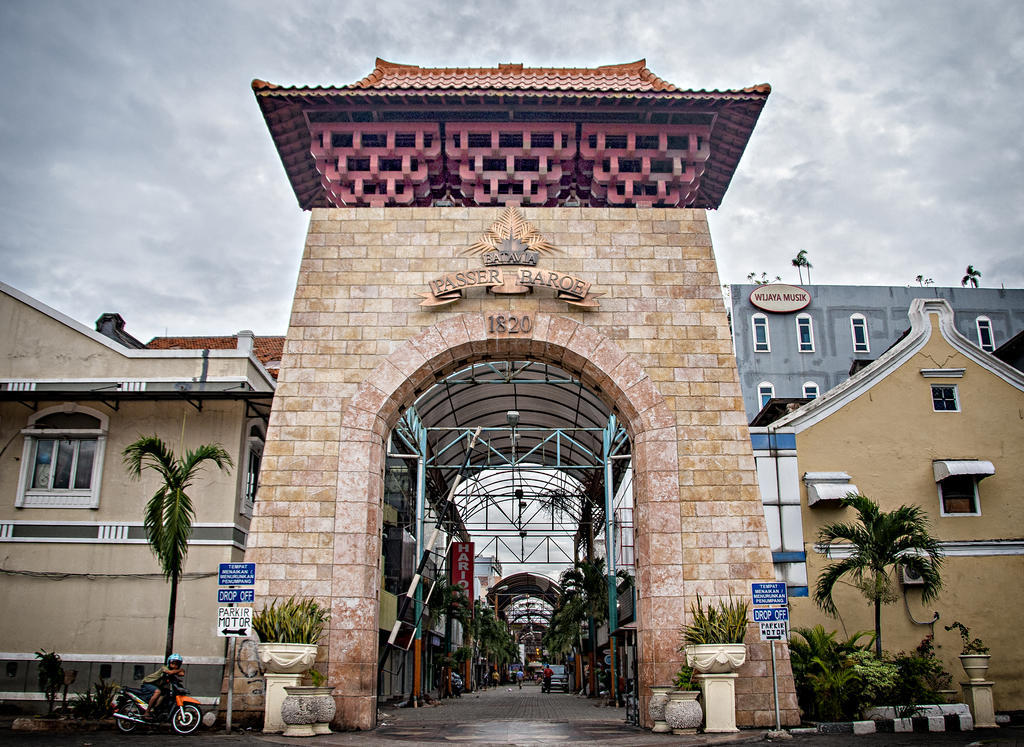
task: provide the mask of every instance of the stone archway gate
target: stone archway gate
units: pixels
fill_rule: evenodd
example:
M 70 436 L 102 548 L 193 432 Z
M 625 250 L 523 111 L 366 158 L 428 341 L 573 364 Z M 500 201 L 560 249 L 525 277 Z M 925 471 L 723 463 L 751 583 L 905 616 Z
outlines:
M 470 360 L 511 358 L 552 361 L 580 375 L 627 426 L 633 443 L 640 678 L 643 703 L 651 685 L 670 683 L 681 662 L 679 631 L 694 597 L 749 596 L 750 582 L 775 579 L 727 321 L 704 211 L 661 208 L 532 208 L 519 211 L 532 229 L 560 251 L 543 256 L 543 270 L 584 280 L 598 303 L 587 310 L 566 302 L 557 287 L 536 287 L 527 295 L 503 295 L 467 284 L 450 304 L 421 306 L 439 278 L 456 276 L 480 266 L 465 250 L 492 228 L 500 208 L 314 208 L 304 251 L 264 456 L 259 494 L 246 557 L 257 564 L 257 605 L 274 597 L 315 596 L 331 605 L 330 638 L 320 651 L 338 702 L 337 727 L 367 729 L 375 725 L 384 442 L 402 409 L 441 375 Z M 738 723 L 745 726 L 774 724 L 768 645 L 752 644 L 737 685 Z M 799 718 L 787 659 L 781 666 L 782 720 L 792 724 Z M 520 319 L 516 329 L 494 322 L 497 316 Z

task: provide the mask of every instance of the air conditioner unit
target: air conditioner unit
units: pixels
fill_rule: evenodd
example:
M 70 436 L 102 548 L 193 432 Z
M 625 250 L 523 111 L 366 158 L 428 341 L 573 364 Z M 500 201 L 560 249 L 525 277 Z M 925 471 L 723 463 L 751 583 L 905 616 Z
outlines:
M 925 583 L 924 579 L 920 574 L 904 565 L 900 565 L 899 569 L 900 581 L 905 586 L 923 585 Z

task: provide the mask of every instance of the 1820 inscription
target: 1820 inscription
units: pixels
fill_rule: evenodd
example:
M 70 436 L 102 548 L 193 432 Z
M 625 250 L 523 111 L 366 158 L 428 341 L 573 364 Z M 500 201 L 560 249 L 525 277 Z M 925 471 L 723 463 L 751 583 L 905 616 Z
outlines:
M 528 314 L 493 314 L 488 316 L 488 334 L 518 334 L 529 333 L 532 329 L 532 317 Z

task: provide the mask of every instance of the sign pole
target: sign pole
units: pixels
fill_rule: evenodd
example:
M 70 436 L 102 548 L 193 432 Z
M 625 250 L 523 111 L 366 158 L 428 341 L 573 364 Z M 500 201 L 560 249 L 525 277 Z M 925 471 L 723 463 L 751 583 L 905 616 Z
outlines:
M 226 720 L 226 733 L 230 735 L 232 728 L 233 694 L 234 686 L 236 646 L 235 637 L 230 637 L 230 644 L 229 664 L 230 668 L 228 684 Z M 774 670 L 774 651 L 773 653 L 773 672 Z
M 773 679 L 773 691 L 774 699 L 776 731 L 781 731 L 781 719 L 777 676 L 776 669 L 776 661 L 775 640 L 770 641 L 772 673 Z

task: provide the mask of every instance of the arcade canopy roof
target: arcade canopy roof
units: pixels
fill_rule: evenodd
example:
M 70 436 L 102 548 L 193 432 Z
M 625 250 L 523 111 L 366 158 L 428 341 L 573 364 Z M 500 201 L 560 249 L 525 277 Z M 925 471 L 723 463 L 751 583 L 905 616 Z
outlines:
M 563 204 L 568 199 L 582 199 L 593 204 L 718 208 L 771 88 L 767 83 L 733 91 L 681 89 L 650 72 L 644 60 L 595 68 L 527 68 L 520 64 L 502 64 L 495 68 L 425 68 L 378 60 L 372 73 L 353 84 L 342 86 L 281 86 L 257 79 L 251 84 L 302 209 L 343 205 L 433 204 L 438 198 L 464 204 Z M 519 172 L 513 184 L 499 183 L 506 170 L 473 159 L 486 156 L 518 158 L 507 170 Z M 457 123 L 474 123 L 478 128 L 453 134 Z M 473 137 L 493 137 L 475 153 Z M 395 140 L 397 122 L 417 123 L 421 128 L 400 127 Z M 490 133 L 479 131 L 480 122 L 492 125 Z M 618 158 L 626 159 L 620 179 Z M 558 145 L 563 129 L 569 142 Z M 397 162 L 379 164 L 376 157 Z

